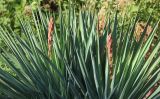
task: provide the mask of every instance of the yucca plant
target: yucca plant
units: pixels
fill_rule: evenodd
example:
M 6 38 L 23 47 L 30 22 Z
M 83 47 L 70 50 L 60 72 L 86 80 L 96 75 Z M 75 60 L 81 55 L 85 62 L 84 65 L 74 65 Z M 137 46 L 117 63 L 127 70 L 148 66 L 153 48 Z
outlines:
M 6 63 L 13 71 L 14 75 L 8 73 L 0 69 L 0 91 L 7 97 L 13 99 L 143 99 L 150 90 L 160 79 L 159 72 L 160 70 L 159 66 L 160 58 L 157 54 L 160 48 L 160 41 L 157 42 L 148 59 L 144 58 L 150 46 L 157 28 L 158 22 L 155 25 L 147 40 L 143 45 L 143 39 L 147 28 L 152 18 L 150 17 L 139 41 L 137 42 L 134 37 L 135 26 L 138 20 L 138 16 L 132 19 L 127 29 L 124 28 L 125 19 L 121 22 L 118 19 L 118 13 L 115 13 L 115 18 L 106 18 L 106 24 L 100 37 L 97 28 L 98 21 L 97 14 L 85 11 L 81 11 L 77 14 L 73 8 L 63 14 L 60 10 L 58 19 L 50 14 L 43 14 L 40 10 L 36 13 L 33 14 L 33 21 L 29 21 L 20 18 L 19 20 L 22 30 L 23 38 L 21 38 L 8 27 L 0 26 L 0 36 L 5 42 L 5 44 L 10 48 L 10 53 L 2 49 L 1 56 Z M 108 41 L 106 36 L 110 35 L 112 42 L 111 46 L 112 50 L 112 64 L 109 63 L 107 47 Z M 160 92 L 160 86 L 148 97 L 151 98 L 158 97 L 158 93 Z M 113 68 L 112 75 L 109 73 L 111 64 Z M 54 27 L 48 29 L 48 23 Z M 34 22 L 34 26 L 32 26 L 31 22 Z M 122 23 L 122 25 L 118 24 Z

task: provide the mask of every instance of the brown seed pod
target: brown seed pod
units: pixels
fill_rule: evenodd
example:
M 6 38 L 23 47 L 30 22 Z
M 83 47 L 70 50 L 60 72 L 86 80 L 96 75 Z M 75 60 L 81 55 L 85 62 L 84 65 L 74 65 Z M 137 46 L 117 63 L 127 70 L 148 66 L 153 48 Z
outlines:
M 51 17 L 48 24 L 48 57 L 51 58 L 51 57 L 52 43 L 53 43 L 52 41 L 53 37 L 52 39 L 52 33 L 54 29 L 53 25 L 54 23 L 53 22 L 53 18 Z
M 106 15 L 105 12 L 105 8 L 102 7 L 99 12 L 98 15 L 98 24 L 97 29 L 99 33 L 99 36 L 102 36 L 103 30 L 105 26 L 105 19 Z
M 134 34 L 136 41 L 139 41 L 143 31 L 144 31 L 145 27 L 147 23 L 141 22 L 140 22 L 136 24 L 136 26 Z M 152 30 L 152 27 L 149 25 L 147 28 L 147 29 L 143 42 L 145 42 L 149 36 Z

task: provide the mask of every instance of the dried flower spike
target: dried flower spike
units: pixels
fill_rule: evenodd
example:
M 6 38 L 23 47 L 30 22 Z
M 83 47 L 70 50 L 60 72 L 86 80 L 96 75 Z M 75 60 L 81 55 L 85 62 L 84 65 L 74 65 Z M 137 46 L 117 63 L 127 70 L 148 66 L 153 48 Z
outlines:
M 51 17 L 49 21 L 48 28 L 48 57 L 51 58 L 51 54 L 52 44 L 52 33 L 54 29 L 53 25 L 54 23 L 53 22 L 53 18 Z
M 107 45 L 106 46 L 108 50 L 107 49 L 108 53 L 107 51 L 108 54 L 108 58 L 110 67 L 110 79 L 112 79 L 113 72 L 112 59 L 112 41 L 111 32 L 107 37 Z

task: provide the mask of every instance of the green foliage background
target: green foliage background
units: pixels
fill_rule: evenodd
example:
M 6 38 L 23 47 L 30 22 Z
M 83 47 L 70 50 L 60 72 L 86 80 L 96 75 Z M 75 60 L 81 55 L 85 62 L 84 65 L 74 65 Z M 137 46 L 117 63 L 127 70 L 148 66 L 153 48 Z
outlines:
M 0 0 L 0 25 L 4 26 L 8 26 L 11 27 L 15 32 L 16 30 L 17 35 L 20 35 L 20 25 L 17 18 L 23 16 L 26 18 L 30 18 L 29 15 L 25 15 L 27 16 L 24 15 L 26 14 L 27 6 L 29 6 L 34 9 L 34 5 L 39 2 L 37 1 L 39 0 Z M 11 71 L 7 68 L 6 67 L 2 62 L 2 59 L 0 59 L 0 67 L 10 72 Z M 3 48 L 7 50 L 6 46 L 5 48 L 4 42 L 1 39 L 0 37 L 0 48 Z

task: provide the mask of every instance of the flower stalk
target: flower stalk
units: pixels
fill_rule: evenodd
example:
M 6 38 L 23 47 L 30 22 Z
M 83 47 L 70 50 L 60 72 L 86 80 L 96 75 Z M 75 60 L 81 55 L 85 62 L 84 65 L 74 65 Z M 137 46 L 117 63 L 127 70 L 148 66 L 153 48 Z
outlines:
M 52 35 L 53 37 L 52 33 L 54 29 L 53 24 L 54 24 L 53 21 L 53 17 L 51 17 L 49 21 L 48 28 L 48 56 L 51 60 L 51 53 L 53 41 L 52 40 L 53 38 Z

